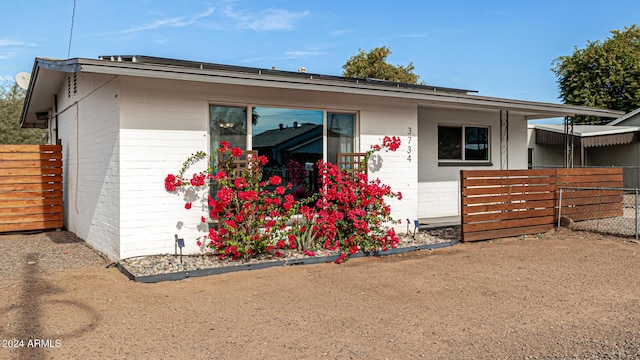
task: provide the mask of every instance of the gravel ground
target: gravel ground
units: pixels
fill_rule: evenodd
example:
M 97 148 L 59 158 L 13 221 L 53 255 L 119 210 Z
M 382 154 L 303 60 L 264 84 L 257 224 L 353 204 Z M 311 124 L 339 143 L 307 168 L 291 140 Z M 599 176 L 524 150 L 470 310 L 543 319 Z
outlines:
M 461 244 L 446 248 L 378 258 L 358 258 L 341 265 L 325 264 L 273 268 L 144 285 L 130 281 L 114 268 L 106 268 L 105 259 L 66 232 L 0 236 L 0 267 L 4 276 L 0 280 L 0 359 L 82 359 L 95 358 L 128 359 L 134 358 L 311 359 L 639 359 L 640 352 L 640 245 L 627 239 L 562 229 L 542 235 Z
M 269 255 L 255 257 L 245 262 L 241 261 L 219 260 L 216 255 L 206 252 L 200 255 L 181 256 L 173 254 L 134 257 L 121 260 L 120 264 L 131 274 L 135 276 L 143 276 L 181 272 L 234 266 L 248 264 L 255 265 L 265 263 L 271 263 L 279 261 L 295 261 L 305 258 L 312 258 L 297 251 L 282 250 L 283 255 L 277 258 Z M 400 241 L 398 248 L 405 248 L 442 243 L 460 239 L 460 226 L 426 230 L 414 233 L 399 235 Z M 320 249 L 314 253 L 316 258 L 337 256 L 339 252 Z

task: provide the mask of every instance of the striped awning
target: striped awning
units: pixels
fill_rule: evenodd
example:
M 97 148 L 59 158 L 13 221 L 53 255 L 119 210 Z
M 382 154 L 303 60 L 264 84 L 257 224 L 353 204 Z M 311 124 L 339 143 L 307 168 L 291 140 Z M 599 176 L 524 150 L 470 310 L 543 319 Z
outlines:
M 638 132 L 627 132 L 625 133 L 592 135 L 584 136 L 574 134 L 573 137 L 574 144 L 586 148 L 604 146 L 621 145 L 639 141 L 640 139 Z M 540 129 L 535 129 L 535 138 L 536 144 L 559 146 L 563 146 L 565 143 L 565 138 L 566 134 L 557 132 Z

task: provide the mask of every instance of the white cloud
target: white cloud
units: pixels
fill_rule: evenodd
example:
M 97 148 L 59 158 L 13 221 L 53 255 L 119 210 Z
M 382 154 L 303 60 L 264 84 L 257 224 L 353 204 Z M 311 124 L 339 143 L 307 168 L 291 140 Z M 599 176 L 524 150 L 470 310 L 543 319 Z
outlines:
M 308 11 L 300 12 L 291 12 L 286 10 L 276 9 L 269 9 L 261 11 L 259 15 L 248 15 L 241 12 L 236 12 L 230 7 L 224 10 L 224 15 L 231 19 L 238 21 L 237 27 L 241 29 L 250 29 L 258 32 L 263 31 L 279 31 L 294 30 L 296 21 L 307 16 L 309 13 Z
M 410 33 L 406 34 L 399 34 L 398 37 L 409 38 L 422 38 L 426 37 L 426 35 L 418 33 Z
M 352 32 L 352 30 L 343 29 L 341 30 L 335 30 L 330 32 L 331 35 L 334 36 L 340 36 L 345 34 L 348 33 Z
M 142 31 L 155 29 L 165 27 L 182 27 L 194 24 L 200 19 L 207 17 L 214 13 L 214 8 L 210 7 L 206 11 L 192 15 L 175 17 L 171 18 L 167 18 L 156 20 L 150 23 L 135 27 L 122 31 L 124 33 L 132 33 Z
M 322 55 L 323 53 L 315 51 L 306 51 L 296 50 L 294 51 L 289 51 L 285 52 L 285 58 L 291 59 L 292 58 L 298 58 L 302 57 L 315 56 Z
M 0 38 L 0 47 L 17 46 L 24 46 L 33 47 L 37 45 L 33 43 L 28 43 L 24 41 L 6 38 Z

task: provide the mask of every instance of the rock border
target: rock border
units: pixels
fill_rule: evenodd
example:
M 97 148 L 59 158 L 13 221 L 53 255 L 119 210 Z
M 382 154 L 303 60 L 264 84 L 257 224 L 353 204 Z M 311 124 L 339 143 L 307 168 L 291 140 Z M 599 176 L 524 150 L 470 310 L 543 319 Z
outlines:
M 129 271 L 119 261 L 115 264 L 118 270 L 127 277 L 135 282 L 144 283 L 152 283 L 183 280 L 188 278 L 215 275 L 240 271 L 263 269 L 278 266 L 289 266 L 306 265 L 335 262 L 339 255 L 332 255 L 330 256 L 309 257 L 301 258 L 294 258 L 283 260 L 277 260 L 246 264 L 241 264 L 229 266 L 182 271 L 158 274 L 136 276 Z M 387 256 L 423 250 L 430 250 L 452 246 L 457 244 L 461 241 L 457 239 L 447 242 L 443 242 L 431 244 L 412 246 L 390 249 L 385 252 L 359 252 L 349 257 L 356 258 L 374 256 Z

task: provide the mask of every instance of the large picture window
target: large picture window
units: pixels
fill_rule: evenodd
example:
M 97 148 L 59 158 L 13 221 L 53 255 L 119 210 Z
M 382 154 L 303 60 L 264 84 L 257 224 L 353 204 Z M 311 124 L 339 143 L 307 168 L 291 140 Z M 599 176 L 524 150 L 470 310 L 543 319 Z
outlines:
M 443 125 L 438 127 L 438 160 L 445 161 L 461 161 L 484 162 L 489 162 L 490 158 L 489 149 L 490 149 L 489 134 L 489 127 L 463 126 L 447 126 Z
M 336 164 L 338 153 L 355 152 L 355 141 L 356 117 L 355 113 L 338 113 L 319 110 L 262 107 L 242 107 L 210 105 L 210 145 L 211 153 L 215 152 L 221 141 L 226 140 L 232 145 L 247 150 L 255 150 L 260 155 L 266 156 L 269 161 L 264 170 L 264 176 L 279 175 L 286 181 L 290 181 L 290 173 L 294 167 L 304 169 L 312 179 L 315 162 L 322 159 Z M 312 181 L 306 180 L 308 184 L 313 187 Z M 250 116 L 247 115 L 247 110 L 251 112 Z

